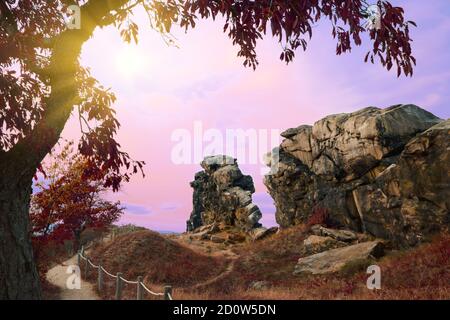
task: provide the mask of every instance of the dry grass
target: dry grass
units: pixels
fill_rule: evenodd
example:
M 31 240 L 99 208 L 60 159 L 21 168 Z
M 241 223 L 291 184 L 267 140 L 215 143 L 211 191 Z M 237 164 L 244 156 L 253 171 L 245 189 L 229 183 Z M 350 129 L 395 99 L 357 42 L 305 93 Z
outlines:
M 91 250 L 89 254 L 92 258 L 94 264 L 101 263 L 104 268 L 114 274 L 121 271 L 125 279 L 134 281 L 141 275 L 146 286 L 155 291 L 161 292 L 163 286 L 169 284 L 181 288 L 193 285 L 218 275 L 226 269 L 227 260 L 201 254 L 179 244 L 155 232 L 147 230 L 143 230 L 117 236 L 114 240 L 105 244 L 101 244 Z M 134 299 L 136 295 L 136 285 L 126 284 L 124 288 L 124 298 Z M 107 289 L 102 297 L 109 298 L 114 298 L 114 280 L 108 280 Z M 91 280 L 96 280 L 96 274 L 91 274 Z
M 345 273 L 323 276 L 296 276 L 292 274 L 295 264 L 301 254 L 302 241 L 306 236 L 306 226 L 297 226 L 283 231 L 259 242 L 251 243 L 233 249 L 238 255 L 230 271 L 230 260 L 214 251 L 209 255 L 189 249 L 192 244 L 184 245 L 150 231 L 140 231 L 117 237 L 113 243 L 100 246 L 92 252 L 92 256 L 102 257 L 106 268 L 114 272 L 123 270 L 125 278 L 134 280 L 138 275 L 144 275 L 146 284 L 157 284 L 152 288 L 160 291 L 163 284 L 170 283 L 174 288 L 174 298 L 179 299 L 277 299 L 285 300 L 304 299 L 450 299 L 450 235 L 445 234 L 435 238 L 429 243 L 408 251 L 392 253 L 377 262 L 382 272 L 382 290 L 372 291 L 366 288 L 367 273 L 359 267 L 349 268 Z M 253 281 L 266 281 L 268 288 L 259 290 L 248 289 Z M 135 285 L 126 290 L 126 298 L 135 298 Z M 114 283 L 104 297 L 112 299 Z M 196 290 L 191 288 L 197 283 L 207 283 Z
M 284 300 L 301 299 L 424 299 L 450 299 L 450 235 L 442 235 L 433 239 L 431 243 L 422 246 L 408 251 L 392 254 L 377 262 L 381 269 L 382 275 L 382 289 L 375 291 L 367 289 L 366 282 L 368 275 L 363 271 L 358 271 L 353 274 L 344 273 L 335 275 L 319 276 L 300 276 L 292 274 L 296 259 L 300 256 L 291 240 L 301 240 L 301 228 L 296 236 L 294 229 L 260 243 L 239 260 L 239 267 L 222 283 L 217 283 L 209 288 L 207 297 L 217 299 L 280 299 Z M 248 290 L 250 282 L 258 280 L 268 281 L 270 288 L 262 290 Z M 277 250 L 270 256 L 270 250 Z M 299 242 L 295 241 L 299 248 Z

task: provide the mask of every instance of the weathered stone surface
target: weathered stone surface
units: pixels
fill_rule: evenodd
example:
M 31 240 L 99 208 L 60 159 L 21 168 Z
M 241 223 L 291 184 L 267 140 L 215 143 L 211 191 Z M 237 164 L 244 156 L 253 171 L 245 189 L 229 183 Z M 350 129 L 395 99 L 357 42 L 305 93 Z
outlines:
M 228 226 L 236 227 L 243 231 L 249 231 L 262 225 L 258 222 L 263 217 L 258 207 L 252 203 L 252 195 L 255 191 L 252 178 L 242 174 L 237 164 L 236 159 L 226 156 L 213 156 L 204 158 L 201 164 L 203 171 L 196 173 L 195 179 L 191 184 L 194 190 L 193 197 L 193 209 L 190 218 L 187 222 L 187 231 L 191 231 L 203 225 L 215 224 L 215 228 L 212 233 L 216 232 Z
M 333 225 L 358 232 L 366 232 L 373 236 L 391 240 L 396 247 L 414 245 L 429 234 L 449 226 L 450 190 L 450 157 L 449 120 L 443 121 L 430 113 L 414 105 L 398 105 L 386 109 L 366 108 L 353 113 L 328 116 L 311 126 L 302 126 L 283 132 L 285 139 L 280 145 L 278 170 L 265 177 L 264 181 L 276 205 L 276 218 L 281 227 L 286 227 L 306 222 L 315 206 L 327 208 Z
M 245 235 L 241 234 L 232 233 L 227 235 L 227 240 L 231 242 L 238 243 L 246 241 L 246 239 Z
M 227 239 L 225 238 L 220 236 L 212 235 L 210 238 L 211 241 L 217 243 L 224 243 Z
M 418 243 L 429 235 L 449 227 L 450 221 L 450 119 L 427 130 L 411 140 L 405 147 L 397 163 L 390 166 L 384 171 L 370 184 L 357 187 L 354 191 L 354 197 L 359 204 L 363 229 L 377 237 L 393 239 L 404 245 L 414 245 Z
M 194 240 L 205 240 L 210 238 L 210 235 L 209 230 L 201 230 L 203 231 L 196 232 L 190 235 L 190 238 Z
M 309 274 L 324 274 L 338 272 L 347 264 L 351 262 L 371 258 L 377 259 L 383 255 L 383 244 L 379 241 L 373 241 L 353 245 L 341 248 L 333 249 L 305 257 L 299 259 L 294 271 L 294 274 L 300 274 L 304 273 Z
M 275 234 L 278 230 L 278 228 L 277 227 L 273 227 L 268 229 L 263 227 L 258 227 L 260 228 L 255 228 L 249 232 L 250 236 L 251 236 L 252 240 L 256 241 L 264 238 L 270 235 Z
M 357 240 L 357 236 L 354 232 L 347 230 L 339 230 L 322 227 L 320 227 L 320 231 L 323 236 L 329 237 L 334 239 L 338 241 L 346 242 L 350 242 L 356 240 Z
M 319 236 L 315 235 L 311 235 L 303 241 L 302 254 L 302 256 L 307 256 L 325 251 L 332 249 L 347 246 L 347 244 L 343 242 L 338 241 L 330 237 Z

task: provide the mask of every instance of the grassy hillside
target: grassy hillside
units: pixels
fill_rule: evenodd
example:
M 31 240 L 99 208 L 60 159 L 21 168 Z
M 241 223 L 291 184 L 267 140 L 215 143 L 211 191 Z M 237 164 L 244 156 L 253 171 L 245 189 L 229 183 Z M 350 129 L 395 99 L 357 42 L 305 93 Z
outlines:
M 160 291 L 163 285 L 170 284 L 179 288 L 186 287 L 215 276 L 223 271 L 227 263 L 226 259 L 204 255 L 177 243 L 155 232 L 148 230 L 138 230 L 116 236 L 114 240 L 96 245 L 88 254 L 92 258 L 94 265 L 100 262 L 104 268 L 113 274 L 123 272 L 123 277 L 129 280 L 136 280 L 138 276 L 142 276 L 146 286 L 156 291 Z M 106 277 L 107 291 L 104 297 L 113 298 L 115 284 L 113 279 Z M 125 285 L 124 292 L 125 298 L 135 298 L 136 285 Z M 90 274 L 90 280 L 95 281 L 97 274 Z
M 101 244 L 92 250 L 90 256 L 100 258 L 106 269 L 114 273 L 121 271 L 127 279 L 134 280 L 140 275 L 144 276 L 144 282 L 153 289 L 160 290 L 164 284 L 171 284 L 174 288 L 174 299 L 450 299 L 450 235 L 446 234 L 436 237 L 432 241 L 417 248 L 402 252 L 392 252 L 377 262 L 382 272 L 382 289 L 377 291 L 367 290 L 365 265 L 352 265 L 340 274 L 321 276 L 300 276 L 292 274 L 296 262 L 301 255 L 302 242 L 306 235 L 306 227 L 298 226 L 280 232 L 259 242 L 252 242 L 233 248 L 235 258 L 229 258 L 230 247 L 220 246 L 210 247 L 210 243 L 201 241 L 193 242 L 186 237 L 178 236 L 175 241 L 151 231 L 135 231 L 119 236 L 111 242 Z M 126 298 L 135 298 L 135 285 L 125 289 Z M 112 298 L 114 293 L 114 282 L 110 281 L 109 289 L 103 297 Z M 265 282 L 258 288 L 254 288 L 254 282 Z M 202 246 L 208 246 L 209 250 L 205 251 L 197 250 Z M 95 282 L 95 275 L 91 275 L 91 280 Z
M 250 246 L 242 251 L 233 271 L 228 278 L 213 284 L 201 293 L 205 298 L 224 299 L 450 299 L 450 236 L 446 234 L 434 238 L 431 243 L 425 244 L 417 248 L 402 252 L 392 252 L 375 263 L 381 267 L 382 277 L 382 289 L 377 291 L 367 290 L 366 281 L 368 277 L 366 273 L 366 265 L 352 265 L 339 274 L 320 276 L 315 275 L 301 276 L 292 274 L 296 261 L 301 255 L 301 242 L 303 238 L 303 227 L 296 227 L 288 230 Z M 249 288 L 256 281 L 266 281 L 266 288 L 257 290 Z

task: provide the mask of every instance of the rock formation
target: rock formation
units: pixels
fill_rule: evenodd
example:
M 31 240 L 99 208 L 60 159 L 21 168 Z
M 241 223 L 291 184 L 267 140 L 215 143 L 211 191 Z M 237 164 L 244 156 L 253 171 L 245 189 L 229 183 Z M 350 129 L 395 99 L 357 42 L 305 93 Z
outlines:
M 397 247 L 414 245 L 432 233 L 449 227 L 450 195 L 450 120 L 444 121 L 415 105 L 399 105 L 384 109 L 369 107 L 353 113 L 332 115 L 318 121 L 312 126 L 300 126 L 281 133 L 285 140 L 280 144 L 278 170 L 266 176 L 264 181 L 276 205 L 276 218 L 281 227 L 286 227 L 306 222 L 315 206 L 328 209 L 330 219 L 335 226 L 367 233 L 378 238 L 388 239 Z
M 187 222 L 187 231 L 192 231 L 202 226 L 212 225 L 211 228 L 218 228 L 219 225 L 224 226 L 236 227 L 242 231 L 249 232 L 254 229 L 262 227 L 259 221 L 262 215 L 258 207 L 252 203 L 252 195 L 255 191 L 252 178 L 247 175 L 243 175 L 237 164 L 236 159 L 226 156 L 211 156 L 206 158 L 202 161 L 201 165 L 204 170 L 196 173 L 195 178 L 191 185 L 194 190 L 193 197 L 193 209 L 190 218 Z M 206 230 L 208 234 L 217 232 L 219 230 Z
M 368 259 L 375 259 L 381 257 L 384 253 L 382 241 L 371 241 L 369 242 L 365 242 L 341 248 L 332 249 L 305 257 L 299 259 L 294 271 L 294 274 L 310 273 L 311 274 L 324 274 L 338 272 L 348 264 Z

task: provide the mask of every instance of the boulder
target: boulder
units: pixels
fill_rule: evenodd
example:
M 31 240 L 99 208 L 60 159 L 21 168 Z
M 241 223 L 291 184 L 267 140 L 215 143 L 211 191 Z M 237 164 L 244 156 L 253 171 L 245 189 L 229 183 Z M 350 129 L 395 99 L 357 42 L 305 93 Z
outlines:
M 346 264 L 353 262 L 366 259 L 375 259 L 380 257 L 384 254 L 383 249 L 383 243 L 379 241 L 373 241 L 353 245 L 341 248 L 333 249 L 305 257 L 299 259 L 294 271 L 294 274 L 325 274 L 339 272 Z
M 246 241 L 246 236 L 241 233 L 231 233 L 227 235 L 227 240 L 234 243 L 238 243 Z
M 350 242 L 358 239 L 357 234 L 351 231 L 347 230 L 339 230 L 322 227 L 319 228 L 321 235 L 328 237 L 330 237 L 338 241 L 346 242 Z
M 367 233 L 371 236 L 390 240 L 396 248 L 415 245 L 432 234 L 449 227 L 450 189 L 450 157 L 449 120 L 445 121 L 414 105 L 397 105 L 386 109 L 370 107 L 352 113 L 332 115 L 318 121 L 312 126 L 300 126 L 281 133 L 285 140 L 280 144 L 278 168 L 265 176 L 264 182 L 276 205 L 276 219 L 282 228 L 307 222 L 316 206 L 328 209 L 330 224 L 339 229 L 345 229 L 360 233 Z
M 353 193 L 355 201 L 358 205 L 363 230 L 377 237 L 388 239 L 403 246 L 412 246 L 418 244 L 435 233 L 449 228 L 450 224 L 450 119 L 430 128 L 412 139 L 406 145 L 397 162 L 386 169 L 369 184 L 356 187 Z
M 194 190 L 193 195 L 193 210 L 187 223 L 187 231 L 189 232 L 203 225 L 213 225 L 215 226 L 211 233 L 215 233 L 229 227 L 236 227 L 245 233 L 262 225 L 259 222 L 262 216 L 261 212 L 257 206 L 252 203 L 252 195 L 255 191 L 252 178 L 242 173 L 238 166 L 236 159 L 226 156 L 208 156 L 202 161 L 201 166 L 204 170 L 196 173 L 195 178 L 191 185 Z
M 206 240 L 210 238 L 210 235 L 209 230 L 204 230 L 202 231 L 198 231 L 200 232 L 193 233 L 190 235 L 190 239 L 195 240 Z
M 314 235 L 311 235 L 303 241 L 303 246 L 301 252 L 303 256 L 307 256 L 325 251 L 341 247 L 347 246 L 347 244 L 336 240 L 330 237 L 326 237 Z
M 223 237 L 215 235 L 212 235 L 210 238 L 211 241 L 215 243 L 224 243 L 227 239 Z
M 270 235 L 275 234 L 278 230 L 278 228 L 277 227 L 273 227 L 268 229 L 263 227 L 258 227 L 260 228 L 255 228 L 249 232 L 250 235 L 253 241 L 261 240 L 262 239 Z

